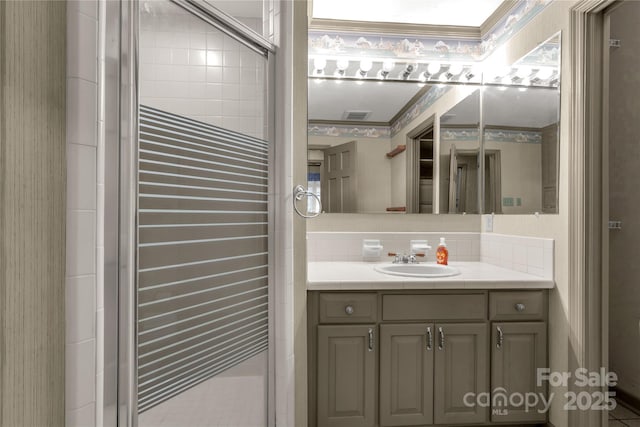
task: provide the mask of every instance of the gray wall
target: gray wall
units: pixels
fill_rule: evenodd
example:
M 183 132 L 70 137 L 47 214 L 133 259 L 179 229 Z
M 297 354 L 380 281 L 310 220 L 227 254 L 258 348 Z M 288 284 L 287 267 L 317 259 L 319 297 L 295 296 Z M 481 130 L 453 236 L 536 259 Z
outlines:
M 4 2 L 0 3 L 0 71 L 2 108 L 0 112 L 0 272 L 0 426 L 64 426 L 65 318 L 64 310 L 65 262 L 65 69 L 66 3 L 61 1 L 24 2 Z
M 609 107 L 610 169 L 610 219 L 623 221 L 623 230 L 610 232 L 610 368 L 620 376 L 619 388 L 640 399 L 640 264 L 637 259 L 640 252 L 640 232 L 638 186 L 640 182 L 640 100 L 640 80 L 637 69 L 640 64 L 640 39 L 637 34 L 640 23 L 640 2 L 623 2 L 614 12 L 611 17 L 611 38 L 622 40 L 622 47 L 610 49 L 610 103 Z

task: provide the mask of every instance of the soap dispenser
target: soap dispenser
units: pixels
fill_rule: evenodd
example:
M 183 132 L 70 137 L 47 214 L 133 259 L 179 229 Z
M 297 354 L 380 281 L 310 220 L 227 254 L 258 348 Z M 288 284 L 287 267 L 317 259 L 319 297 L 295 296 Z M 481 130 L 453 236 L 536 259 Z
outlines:
M 436 252 L 436 256 L 437 264 L 444 265 L 448 265 L 448 250 L 446 246 L 445 239 L 446 238 L 442 237 L 441 236 L 439 245 Z

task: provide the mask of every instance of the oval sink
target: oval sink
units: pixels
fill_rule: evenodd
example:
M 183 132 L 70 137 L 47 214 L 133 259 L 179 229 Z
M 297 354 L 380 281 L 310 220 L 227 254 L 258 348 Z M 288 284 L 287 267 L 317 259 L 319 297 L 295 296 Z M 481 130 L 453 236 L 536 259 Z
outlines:
M 388 264 L 386 265 L 375 266 L 375 270 L 382 273 L 391 275 L 413 277 L 421 277 L 428 278 L 454 276 L 460 274 L 460 270 L 454 267 L 435 264 Z

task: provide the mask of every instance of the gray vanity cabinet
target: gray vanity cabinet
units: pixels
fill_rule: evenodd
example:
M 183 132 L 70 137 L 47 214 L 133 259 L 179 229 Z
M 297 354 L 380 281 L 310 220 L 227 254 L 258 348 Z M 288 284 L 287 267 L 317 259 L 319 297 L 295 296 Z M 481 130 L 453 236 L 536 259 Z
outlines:
M 419 323 L 421 324 L 384 324 L 380 326 L 380 426 L 405 426 L 428 425 L 433 423 L 433 375 L 434 353 L 434 324 Z
M 436 324 L 437 338 L 435 357 L 435 387 L 434 412 L 435 424 L 463 424 L 484 423 L 487 418 L 487 408 L 476 405 L 465 404 L 465 397 L 469 392 L 476 396 L 481 393 L 489 391 L 487 385 L 488 371 L 487 328 L 486 323 L 460 323 L 456 324 Z M 476 401 L 467 397 L 467 403 Z
M 342 325 L 318 326 L 317 407 L 318 427 L 373 427 L 376 422 L 376 403 L 377 397 L 376 362 L 377 358 L 375 341 L 376 325 Z
M 496 397 L 502 388 L 506 397 L 512 396 L 517 393 L 523 395 L 534 392 L 539 396 L 545 393 L 545 386 L 537 384 L 537 369 L 546 367 L 547 351 L 546 324 L 542 322 L 502 322 L 492 324 L 492 352 L 491 387 Z M 537 421 L 544 422 L 547 414 L 538 412 L 542 405 L 528 409 L 516 401 L 517 406 L 510 405 L 508 400 L 499 400 L 495 398 L 497 404 L 493 408 L 491 420 L 495 422 L 523 422 Z
M 393 291 L 310 292 L 308 301 L 309 365 L 309 427 L 390 427 L 467 425 L 472 426 L 542 424 L 546 422 L 547 414 L 512 406 L 487 406 L 487 394 L 498 389 L 504 389 L 507 396 L 513 393 L 546 393 L 545 387 L 538 387 L 536 383 L 537 369 L 547 367 L 547 295 L 545 290 L 454 290 L 440 291 L 417 290 L 409 292 Z

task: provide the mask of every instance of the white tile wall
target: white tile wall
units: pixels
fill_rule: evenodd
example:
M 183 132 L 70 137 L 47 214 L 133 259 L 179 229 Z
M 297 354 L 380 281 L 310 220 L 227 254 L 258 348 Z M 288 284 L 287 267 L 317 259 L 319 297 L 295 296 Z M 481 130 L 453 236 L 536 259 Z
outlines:
M 489 233 L 482 233 L 481 238 L 481 260 L 485 262 L 506 268 L 535 275 L 543 278 L 553 279 L 554 275 L 554 239 L 527 237 Z
M 326 261 L 362 261 L 361 250 L 363 239 L 379 239 L 384 247 L 383 252 L 409 252 L 409 240 L 426 239 L 432 249 L 427 255 L 427 261 L 433 261 L 440 237 L 445 237 L 450 261 L 480 261 L 506 268 L 546 278 L 553 279 L 554 269 L 554 239 L 526 237 L 488 233 L 440 233 L 430 232 L 418 233 L 402 232 L 398 233 L 328 232 L 307 232 L 307 257 L 309 262 Z M 383 256 L 381 261 L 392 258 Z
M 363 239 L 379 239 L 384 247 L 383 253 L 394 252 L 409 253 L 410 240 L 426 239 L 432 248 L 427 254 L 427 261 L 433 261 L 440 237 L 444 237 L 446 242 L 450 260 L 465 261 L 480 261 L 480 233 L 452 232 L 441 233 L 429 232 L 414 233 L 408 232 L 361 233 L 357 232 L 307 232 L 307 253 L 308 261 L 362 261 L 361 251 Z M 390 257 L 384 256 L 380 260 L 392 259 Z
M 103 425 L 97 409 L 102 407 L 101 392 L 101 360 L 98 356 L 102 348 L 102 319 L 97 308 L 102 307 L 102 251 L 98 249 L 102 243 L 103 205 L 103 191 L 99 189 L 104 170 L 102 163 L 104 150 L 99 144 L 98 107 L 99 94 L 98 89 L 99 64 L 98 57 L 98 0 L 93 0 L 67 1 L 67 171 L 66 316 L 66 366 L 65 379 L 66 425 L 70 427 Z
M 140 89 L 141 103 L 208 123 L 260 138 L 264 138 L 265 73 L 266 61 L 256 53 L 176 6 L 167 2 L 149 2 L 141 14 L 140 25 Z M 251 27 L 262 26 L 261 20 L 256 22 L 247 22 Z

